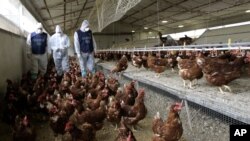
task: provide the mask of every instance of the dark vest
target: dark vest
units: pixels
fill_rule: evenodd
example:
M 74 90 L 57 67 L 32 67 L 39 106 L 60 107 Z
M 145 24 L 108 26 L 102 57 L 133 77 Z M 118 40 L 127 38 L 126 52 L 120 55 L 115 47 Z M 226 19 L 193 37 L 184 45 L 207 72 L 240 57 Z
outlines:
M 46 50 L 47 42 L 47 34 L 43 32 L 44 33 L 38 34 L 34 32 L 32 33 L 31 34 L 31 49 L 33 54 L 44 54 Z
M 91 30 L 84 32 L 83 32 L 80 30 L 77 31 L 77 32 L 80 45 L 80 51 L 84 53 L 89 53 L 93 52 L 94 49 L 93 44 L 92 34 Z

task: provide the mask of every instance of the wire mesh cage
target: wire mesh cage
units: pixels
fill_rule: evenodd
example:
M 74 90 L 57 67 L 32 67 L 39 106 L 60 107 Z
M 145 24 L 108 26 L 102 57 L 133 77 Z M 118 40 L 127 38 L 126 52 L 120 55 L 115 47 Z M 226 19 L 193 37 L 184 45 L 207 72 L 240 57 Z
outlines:
M 180 114 L 181 119 L 184 131 L 183 135 L 181 140 L 196 141 L 225 141 L 229 140 L 229 126 L 231 125 L 238 124 L 242 125 L 247 124 L 240 121 L 227 116 L 210 109 L 202 105 L 197 104 L 191 101 L 186 101 L 186 104 Z M 154 88 L 150 85 L 145 84 L 141 83 L 140 86 L 146 88 L 148 101 L 146 101 L 146 105 L 151 105 L 148 106 L 151 116 L 154 116 L 158 110 L 160 113 L 162 118 L 165 120 L 168 114 L 170 104 L 171 104 L 177 101 L 181 101 L 182 99 L 172 94 L 158 88 Z M 190 115 L 190 117 L 187 116 Z M 189 122 L 190 119 L 190 124 Z
M 92 25 L 92 30 L 95 32 L 99 32 L 101 31 L 107 26 L 113 22 L 117 21 L 118 20 L 124 16 L 128 10 L 129 10 L 142 1 L 140 0 L 96 0 L 96 2 L 95 6 L 91 12 L 89 16 L 89 20 L 91 25 Z
M 152 82 L 155 80 L 146 80 L 136 75 L 132 75 L 133 71 L 124 73 L 122 79 L 118 81 L 125 84 L 132 79 L 138 80 L 139 84 L 138 88 L 144 88 L 146 93 L 145 96 L 145 105 L 147 106 L 149 119 L 144 122 L 152 122 L 153 118 L 158 111 L 162 119 L 166 120 L 169 110 L 170 105 L 176 102 L 184 101 L 185 105 L 180 113 L 180 117 L 182 122 L 182 124 L 184 131 L 182 136 L 181 141 L 228 141 L 230 136 L 229 135 L 229 129 L 230 125 L 236 125 L 234 124 L 243 125 L 247 124 L 239 119 L 230 117 L 215 110 L 212 107 L 206 106 L 210 104 L 219 105 L 215 103 L 210 103 L 206 99 L 210 99 L 210 97 L 205 96 L 205 99 L 200 98 L 196 98 L 200 101 L 198 105 L 196 99 L 192 101 L 185 96 L 189 95 L 189 91 L 181 91 L 180 89 L 181 96 L 168 91 L 159 85 L 158 82 Z M 216 107 L 225 113 L 229 113 L 234 112 L 229 108 L 224 108 L 228 105 L 220 106 L 220 105 Z M 201 94 L 198 92 L 194 92 L 194 90 L 192 94 Z M 143 72 L 139 72 L 144 74 L 144 78 L 147 77 Z M 104 66 L 103 70 L 107 70 Z M 172 86 L 176 84 L 172 82 Z

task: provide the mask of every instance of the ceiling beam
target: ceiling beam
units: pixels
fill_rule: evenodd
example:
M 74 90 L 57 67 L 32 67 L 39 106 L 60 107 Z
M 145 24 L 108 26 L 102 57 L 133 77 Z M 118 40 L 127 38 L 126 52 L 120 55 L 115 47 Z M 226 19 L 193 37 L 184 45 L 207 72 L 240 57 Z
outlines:
M 207 5 L 208 5 L 216 3 L 220 1 L 223 1 L 221 0 L 215 0 L 215 1 L 205 4 L 195 7 L 191 8 L 193 9 L 188 9 L 187 7 L 180 5 L 176 5 L 176 7 L 186 10 L 181 12 L 180 12 L 174 15 L 175 16 L 182 14 L 185 14 L 186 12 L 197 13 L 199 15 L 205 15 L 209 13 L 205 12 L 204 12 L 200 10 L 193 10 Z M 173 2 L 166 0 L 163 1 L 170 4 L 175 4 Z M 216 16 L 211 17 L 214 18 L 218 20 L 220 20 L 220 18 Z
M 175 6 L 187 1 L 189 0 L 183 0 L 179 2 L 169 6 L 165 8 L 158 11 L 155 12 L 157 13 L 153 13 L 143 17 L 143 18 L 136 20 L 135 20 L 129 23 L 132 24 L 139 21 L 143 19 L 145 19 L 149 17 L 154 16 L 156 14 L 158 14 L 165 11 L 170 8 L 175 7 Z
M 88 2 L 88 0 L 85 0 L 85 3 L 83 5 L 82 10 L 81 10 L 78 18 L 76 22 L 74 27 L 77 27 L 77 25 L 81 16 L 83 11 L 84 11 L 85 7 Z
M 250 14 L 246 13 L 243 13 L 245 14 L 239 16 L 239 15 L 234 16 L 229 18 L 222 18 L 220 21 L 216 20 L 211 21 L 207 23 L 207 22 L 200 23 L 192 25 L 187 26 L 184 28 L 179 28 L 174 31 L 167 31 L 167 34 L 173 33 L 173 32 L 177 33 L 178 32 L 182 32 L 192 30 L 204 28 L 213 27 L 227 24 L 231 24 L 236 23 L 240 21 L 242 22 L 247 21 L 248 21 L 249 18 L 250 20 Z
M 105 33 L 97 32 L 92 34 L 95 35 L 105 35 L 103 36 L 111 35 L 109 36 L 117 35 L 132 35 L 132 33 L 130 32 L 121 32 L 115 33 L 109 32 Z
M 164 9 L 159 11 L 159 12 L 163 12 L 168 9 L 175 6 L 176 7 L 178 7 L 185 10 L 184 12 L 192 12 L 195 10 L 190 11 L 189 9 L 185 7 L 180 5 L 182 3 L 188 1 L 188 0 L 177 3 L 174 3 L 167 0 L 164 0 L 164 2 L 172 4 L 170 6 Z M 153 20 L 155 21 L 151 22 L 146 21 L 146 23 L 153 24 L 155 24 L 155 26 L 147 26 L 152 29 L 153 28 L 155 28 L 159 26 L 160 27 L 165 27 L 171 30 L 176 30 L 176 28 L 173 28 L 166 25 L 162 24 L 159 25 L 158 20 L 157 21 Z M 180 12 L 176 14 L 172 15 L 168 17 L 164 17 L 164 19 L 169 19 L 173 22 L 175 23 L 180 21 L 177 20 L 172 18 L 175 16 L 180 15 L 178 14 L 183 14 L 183 10 L 182 12 Z M 210 4 L 205 4 L 198 6 L 191 9 L 196 9 Z M 216 0 L 210 3 L 211 4 L 221 1 L 222 0 Z M 138 21 L 143 20 L 144 22 L 145 18 L 151 17 L 149 16 L 146 17 L 141 19 L 136 20 Z M 202 12 L 201 14 L 201 12 L 197 15 L 206 14 L 208 13 Z M 196 10 L 195 12 L 200 12 Z M 154 16 L 155 14 L 154 15 L 152 14 L 151 16 Z M 217 17 L 216 19 L 218 19 Z M 159 20 L 161 20 L 160 18 Z
M 53 5 L 47 6 L 46 8 L 46 6 L 39 9 L 42 10 L 46 10 L 47 8 L 51 9 L 49 8 L 54 8 L 65 4 L 74 2 L 77 0 L 67 0 L 69 1 L 60 2 Z
M 46 0 L 43 0 L 46 7 L 46 8 L 51 20 L 52 20 L 53 26 L 55 26 L 55 25 L 50 12 L 48 7 L 46 6 L 48 6 Z
M 144 20 L 148 17 L 140 19 L 134 17 L 132 18 L 137 19 L 134 21 L 140 21 L 141 20 L 146 23 L 149 24 L 156 24 L 158 26 L 162 26 L 170 29 L 174 29 L 166 25 L 160 24 L 162 25 L 159 25 L 159 21 L 157 19 L 155 22 L 155 20 L 151 22 Z M 151 4 L 146 6 L 149 6 L 145 8 L 144 6 L 143 10 L 151 6 L 157 2 L 157 1 L 152 2 L 154 3 L 149 3 Z M 176 5 L 181 4 L 179 3 L 175 4 L 173 4 L 168 7 L 164 10 L 165 12 L 165 10 L 170 8 L 174 6 L 172 5 Z M 175 19 L 171 18 L 167 18 L 170 19 L 173 21 L 175 21 Z M 133 25 L 137 25 L 140 26 L 138 24 L 134 24 L 135 22 L 132 23 Z M 141 11 L 142 10 L 138 10 L 135 14 Z M 182 3 L 183 2 L 188 0 L 185 0 L 181 2 Z M 156 13 L 152 14 L 150 15 L 156 15 L 154 14 Z M 131 14 L 132 15 L 127 15 L 129 16 L 133 15 Z M 158 19 L 161 20 L 161 19 L 162 18 Z M 129 23 L 130 25 L 131 23 L 131 22 Z M 150 30 L 155 30 L 153 29 L 152 29 Z
M 154 24 L 152 25 L 157 25 L 158 26 L 159 25 L 159 27 L 162 26 L 166 28 L 173 29 L 173 28 L 168 26 L 165 24 L 160 24 L 157 22 L 159 20 L 155 21 L 155 20 L 150 22 L 145 20 L 146 19 L 141 20 L 145 23 L 148 23 L 144 25 L 146 26 L 145 27 L 149 27 L 150 31 L 151 30 L 155 30 L 153 31 L 159 32 L 157 30 L 153 29 L 150 28 L 152 26 L 148 26 L 146 25 Z M 138 30 L 139 28 L 144 30 L 144 28 L 142 25 L 136 24 L 132 24 L 139 27 Z M 139 19 L 134 17 L 133 17 L 135 19 Z M 124 23 L 126 23 L 125 21 Z M 128 22 L 127 24 L 129 24 Z
M 141 9 L 134 12 L 128 15 L 125 15 L 124 18 L 120 19 L 123 20 L 127 19 L 127 18 L 132 16 L 136 14 L 141 12 L 147 8 L 148 8 L 157 2 L 158 1 L 154 1 L 150 3 Z
M 65 26 L 66 28 L 65 22 L 66 24 L 65 20 L 66 22 L 66 0 L 64 0 L 64 32 L 65 30 Z
M 52 17 L 52 19 L 56 19 L 64 16 L 64 15 L 68 15 L 76 13 L 81 11 L 83 9 L 79 9 L 79 10 L 72 11 L 67 13 L 56 16 Z M 94 8 L 92 6 L 91 7 L 85 8 L 84 11 Z M 42 20 L 47 21 L 51 20 L 49 19 L 51 18 L 45 18 Z
M 240 3 L 236 5 L 232 6 L 230 6 L 226 8 L 211 12 L 207 13 L 203 15 L 198 15 L 184 19 L 182 19 L 182 21 L 189 20 L 193 18 L 196 18 L 201 16 L 205 17 L 203 16 L 208 15 L 215 13 L 215 14 L 221 11 L 231 8 L 243 5 L 250 3 L 249 0 L 248 2 Z M 192 9 L 196 9 L 204 6 L 209 5 L 209 4 L 209 3 L 206 4 L 204 4 L 200 6 L 195 7 Z M 221 0 L 216 0 L 211 3 L 210 3 L 211 4 L 216 3 L 220 1 L 223 1 Z M 221 21 L 223 18 L 219 18 L 220 19 L 218 20 L 218 18 L 217 18 L 211 20 L 216 20 Z M 208 20 L 204 20 L 207 22 L 208 24 L 208 21 L 212 19 L 211 18 L 210 16 Z M 181 12 L 174 15 L 171 16 L 175 16 L 181 14 L 181 13 Z M 172 24 L 179 22 L 181 21 L 176 21 L 171 23 Z M 152 27 L 149 28 L 155 28 L 156 26 Z M 219 16 L 222 17 L 224 16 Z M 168 16 L 167 18 L 169 18 Z
M 79 17 L 76 18 L 65 20 L 58 22 L 55 23 L 56 25 L 61 24 L 65 23 L 64 22 L 68 23 L 67 22 L 73 21 L 72 22 L 78 19 L 79 19 Z M 87 15 L 84 15 L 80 17 L 80 19 L 82 18 L 86 18 Z M 52 27 L 54 25 L 49 25 L 49 27 Z
M 210 3 L 203 4 L 199 6 L 194 7 L 192 8 L 193 10 L 198 8 L 206 6 L 210 4 L 216 3 L 222 0 L 216 0 Z M 184 13 L 182 12 L 178 12 L 180 13 L 177 13 L 173 15 L 167 17 L 163 17 L 166 19 L 170 19 L 175 16 L 182 14 Z M 199 15 L 195 16 L 180 20 L 182 21 L 190 19 L 194 17 L 198 17 L 202 15 L 198 14 Z M 171 24 L 176 23 L 181 21 L 179 20 L 172 20 L 171 23 L 168 24 Z M 158 26 L 152 26 L 149 28 L 154 28 Z M 206 14 L 208 14 L 207 12 Z M 209 14 L 211 14 L 210 12 Z
M 193 12 L 197 13 L 198 12 L 202 12 L 198 10 L 197 11 L 195 10 L 192 9 L 194 8 L 190 9 L 189 9 L 184 6 L 180 5 L 176 5 L 176 7 L 186 10 L 183 12 Z M 162 0 L 165 2 L 172 5 L 175 4 L 173 2 L 166 0 Z
M 176 3 L 173 3 L 166 0 L 163 1 L 173 4 L 171 5 L 170 6 L 159 11 L 157 12 L 159 13 L 163 12 L 170 8 L 174 7 L 178 7 L 183 9 L 183 7 L 185 11 L 184 12 L 189 12 L 191 11 L 186 8 L 186 7 L 179 5 L 182 3 L 187 1 L 189 0 L 184 0 L 180 2 Z M 163 17 L 166 19 L 170 19 L 173 22 L 175 23 L 180 21 L 173 18 L 173 17 L 184 13 L 182 12 L 184 11 L 180 12 L 179 12 L 173 15 L 167 17 Z M 216 3 L 220 1 L 223 1 L 221 0 L 215 0 L 215 1 L 208 3 L 192 8 L 192 9 L 196 9 L 210 4 Z M 153 14 L 149 15 L 136 21 L 130 22 L 130 25 L 132 22 L 132 24 L 141 20 L 155 15 L 156 14 Z M 199 17 L 202 13 L 200 13 L 198 15 Z M 204 14 L 208 14 L 204 12 L 203 13 Z M 155 25 L 153 28 L 156 27 Z M 218 19 L 220 18 L 215 18 Z M 196 12 L 198 12 L 197 10 Z
M 27 9 L 32 15 L 36 20 L 42 23 L 44 28 L 47 32 L 51 33 L 51 31 L 49 27 L 43 20 L 41 15 L 37 10 L 35 6 L 32 1 L 22 0 L 20 0 L 20 1 L 25 8 L 27 8 Z

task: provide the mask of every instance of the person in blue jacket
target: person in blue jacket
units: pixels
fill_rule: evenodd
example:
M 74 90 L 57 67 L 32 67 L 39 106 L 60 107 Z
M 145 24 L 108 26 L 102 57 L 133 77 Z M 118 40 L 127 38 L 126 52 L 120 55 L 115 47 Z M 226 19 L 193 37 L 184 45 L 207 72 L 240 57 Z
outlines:
M 32 79 L 36 79 L 38 74 L 38 71 L 40 71 L 40 74 L 43 75 L 45 74 L 47 70 L 48 58 L 48 45 L 49 37 L 47 33 L 43 32 L 43 28 L 41 23 L 38 23 L 36 26 L 36 31 L 33 32 L 28 35 L 27 40 L 27 44 L 29 48 L 28 47 L 27 53 L 27 57 L 31 59 L 32 63 L 30 64 L 32 65 L 31 68 Z
M 80 66 L 82 77 L 85 77 L 87 73 L 88 72 L 95 73 L 94 60 L 94 53 L 96 48 L 96 44 L 94 38 L 92 34 L 92 32 L 89 28 L 89 22 L 86 20 L 85 19 L 82 23 L 81 27 L 74 33 L 74 45 L 77 56 L 79 59 Z

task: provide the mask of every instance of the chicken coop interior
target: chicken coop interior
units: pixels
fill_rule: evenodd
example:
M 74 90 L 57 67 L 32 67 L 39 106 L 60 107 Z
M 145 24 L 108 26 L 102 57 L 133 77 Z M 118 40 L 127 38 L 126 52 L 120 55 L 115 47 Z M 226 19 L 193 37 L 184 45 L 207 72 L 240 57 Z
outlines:
M 0 7 L 0 137 L 0 141 L 230 141 L 230 125 L 250 125 L 250 0 L 108 0 L 0 0 Z M 64 56 L 69 61 L 61 62 L 61 68 L 56 66 L 59 60 L 55 54 L 59 51 L 65 52 Z M 57 42 L 63 44 L 61 38 L 68 41 L 66 47 L 55 50 L 60 47 L 51 43 Z M 40 54 L 35 53 L 34 48 L 42 46 L 46 49 Z M 91 54 L 93 58 L 93 68 L 83 63 L 86 59 L 89 63 Z M 34 60 L 40 61 L 34 66 Z M 45 60 L 38 59 L 45 55 Z M 44 42 L 38 46 L 36 42 Z M 84 47 L 89 48 L 86 53 Z M 35 66 L 37 73 L 33 72 Z M 92 43 L 86 45 L 87 41 Z M 68 69 L 63 68 L 68 65 Z

